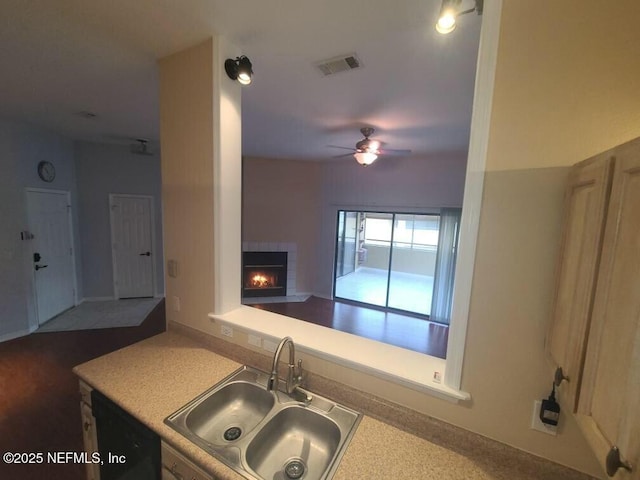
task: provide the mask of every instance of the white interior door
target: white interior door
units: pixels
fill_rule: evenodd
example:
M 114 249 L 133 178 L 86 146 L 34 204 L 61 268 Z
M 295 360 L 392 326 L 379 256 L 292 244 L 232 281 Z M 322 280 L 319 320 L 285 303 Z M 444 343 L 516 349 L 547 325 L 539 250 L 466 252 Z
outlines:
M 27 190 L 27 207 L 29 230 L 34 236 L 32 243 L 33 266 L 38 323 L 42 324 L 60 313 L 74 306 L 75 288 L 75 276 L 71 226 L 70 196 L 68 192 L 33 190 Z
M 153 280 L 154 276 L 152 238 L 153 225 L 152 208 L 152 197 L 128 195 L 110 195 L 111 229 L 114 276 L 114 289 L 116 298 L 152 297 L 154 293 L 154 287 Z

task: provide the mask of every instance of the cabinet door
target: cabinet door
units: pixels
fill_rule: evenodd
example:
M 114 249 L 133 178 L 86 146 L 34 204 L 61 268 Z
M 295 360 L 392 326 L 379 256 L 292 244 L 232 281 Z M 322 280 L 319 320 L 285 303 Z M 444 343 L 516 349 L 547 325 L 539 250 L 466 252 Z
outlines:
M 185 457 L 167 444 L 163 442 L 161 447 L 162 465 L 162 480 L 215 480 L 215 478 L 206 473 Z
M 595 287 L 613 169 L 612 150 L 572 166 L 565 193 L 564 210 L 564 225 L 562 241 L 556 275 L 556 287 L 552 318 L 546 341 L 546 349 L 554 369 L 560 368 L 569 381 L 563 382 L 558 391 L 560 400 L 565 408 L 575 411 L 577 404 L 587 338 L 592 310 Z
M 86 451 L 91 459 L 92 454 L 98 451 L 96 432 L 95 424 L 95 420 L 92 414 L 91 407 L 87 403 L 81 402 L 81 413 L 83 433 L 83 438 L 85 453 Z M 86 476 L 87 480 L 100 480 L 99 465 L 90 462 L 86 464 Z
M 618 479 L 640 479 L 640 242 L 640 139 L 615 148 L 616 163 L 597 287 L 577 418 L 589 442 L 604 467 L 606 457 L 612 447 L 617 446 L 623 460 L 632 465 L 634 471 L 618 470 L 614 477 Z

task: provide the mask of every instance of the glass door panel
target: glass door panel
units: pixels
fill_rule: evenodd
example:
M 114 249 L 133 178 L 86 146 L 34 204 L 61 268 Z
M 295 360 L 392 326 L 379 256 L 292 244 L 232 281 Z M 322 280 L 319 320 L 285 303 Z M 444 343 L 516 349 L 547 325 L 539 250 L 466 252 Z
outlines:
M 397 214 L 394 219 L 393 226 L 393 238 L 391 256 L 389 280 L 388 307 L 430 316 L 431 309 L 438 241 L 439 223 L 439 216 L 431 215 Z
M 336 263 L 335 297 L 385 307 L 387 300 L 388 275 L 393 219 L 393 214 L 361 212 L 339 212 L 344 213 L 345 223 L 345 230 L 354 231 L 351 236 L 347 234 L 343 235 L 345 239 L 343 247 L 337 246 L 337 255 L 341 248 L 346 252 L 347 248 L 346 238 L 353 238 L 354 270 L 347 274 L 338 276 L 338 257 Z M 354 220 L 353 225 L 350 219 Z

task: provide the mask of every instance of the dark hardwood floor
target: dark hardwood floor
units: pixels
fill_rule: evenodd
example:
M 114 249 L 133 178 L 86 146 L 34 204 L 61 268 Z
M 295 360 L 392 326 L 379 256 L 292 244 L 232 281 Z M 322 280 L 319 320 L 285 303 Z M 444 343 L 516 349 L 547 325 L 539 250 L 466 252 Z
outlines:
M 251 305 L 256 308 L 281 314 L 309 322 L 385 343 L 441 358 L 445 358 L 448 338 L 448 326 L 434 323 L 424 319 L 384 311 L 332 300 L 311 296 L 307 301 L 294 303 L 267 303 Z
M 165 303 L 163 299 L 139 327 L 61 332 L 36 333 L 0 344 L 0 454 L 7 452 L 43 452 L 46 459 L 47 452 L 81 452 L 83 447 L 79 405 L 78 380 L 72 372 L 73 366 L 165 331 Z M 85 478 L 85 466 L 77 464 L 49 464 L 35 465 L 8 465 L 0 459 L 0 479 L 41 480 L 80 480 Z

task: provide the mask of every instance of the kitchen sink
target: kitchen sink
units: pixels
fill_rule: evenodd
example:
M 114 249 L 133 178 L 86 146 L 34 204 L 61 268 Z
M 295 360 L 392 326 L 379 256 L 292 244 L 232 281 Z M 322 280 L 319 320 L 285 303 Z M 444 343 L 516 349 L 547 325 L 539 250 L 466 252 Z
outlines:
M 285 383 L 279 379 L 277 388 L 268 389 L 269 374 L 244 365 L 239 369 L 165 419 L 165 423 L 218 459 L 249 479 L 282 480 L 296 479 L 313 480 L 327 480 L 331 478 L 361 418 L 361 414 L 330 400 L 298 387 L 290 394 L 286 393 Z
M 330 464 L 339 446 L 341 437 L 340 429 L 334 421 L 310 409 L 298 406 L 291 406 L 281 410 L 261 429 L 247 446 L 246 459 L 249 467 L 263 478 L 302 478 L 305 472 L 310 472 L 304 478 L 310 480 L 319 480 Z
M 275 402 L 274 396 L 258 385 L 246 382 L 238 381 L 224 386 L 213 394 L 207 397 L 190 411 L 185 418 L 186 427 L 200 438 L 215 445 L 225 445 L 236 440 L 250 432 L 260 423 L 272 408 Z

